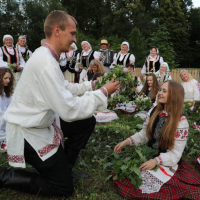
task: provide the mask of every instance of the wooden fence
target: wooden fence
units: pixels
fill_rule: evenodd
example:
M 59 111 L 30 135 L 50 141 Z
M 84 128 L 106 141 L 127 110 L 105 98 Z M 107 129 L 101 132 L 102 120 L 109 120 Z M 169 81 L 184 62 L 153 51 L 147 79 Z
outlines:
M 180 83 L 181 81 L 180 74 L 180 70 L 183 70 L 181 69 L 172 69 L 169 74 L 172 76 L 172 80 L 174 80 Z M 196 79 L 199 83 L 200 81 L 200 71 L 198 70 L 196 70 L 192 69 L 194 70 L 187 69 L 190 74 L 191 74 L 194 79 Z M 141 68 L 135 68 L 135 75 L 140 77 L 141 73 Z

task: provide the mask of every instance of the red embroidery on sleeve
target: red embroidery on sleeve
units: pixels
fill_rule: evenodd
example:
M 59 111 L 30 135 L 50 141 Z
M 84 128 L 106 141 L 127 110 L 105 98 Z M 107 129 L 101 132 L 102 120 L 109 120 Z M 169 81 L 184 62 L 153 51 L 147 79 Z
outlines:
M 134 145 L 134 142 L 132 138 L 130 137 L 128 138 L 131 140 L 131 144 Z

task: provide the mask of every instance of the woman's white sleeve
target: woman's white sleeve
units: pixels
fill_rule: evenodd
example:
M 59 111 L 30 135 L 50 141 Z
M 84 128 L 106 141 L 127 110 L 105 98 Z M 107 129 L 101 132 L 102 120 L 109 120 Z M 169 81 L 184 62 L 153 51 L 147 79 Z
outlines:
M 145 120 L 143 124 L 143 126 L 140 132 L 138 132 L 128 138 L 126 139 L 128 139 L 131 146 L 134 145 L 138 146 L 146 144 L 148 141 L 148 139 L 146 135 L 146 128 L 148 124 L 150 116 L 150 114 L 148 113 Z
M 167 150 L 167 152 L 165 153 L 159 153 L 161 154 L 157 157 L 156 157 L 158 164 L 161 164 L 165 166 L 173 166 L 177 164 L 181 158 L 186 145 L 188 134 L 189 125 L 186 117 L 184 116 L 182 116 L 179 121 L 179 124 L 174 136 L 175 136 L 175 141 L 174 148 L 171 150 Z

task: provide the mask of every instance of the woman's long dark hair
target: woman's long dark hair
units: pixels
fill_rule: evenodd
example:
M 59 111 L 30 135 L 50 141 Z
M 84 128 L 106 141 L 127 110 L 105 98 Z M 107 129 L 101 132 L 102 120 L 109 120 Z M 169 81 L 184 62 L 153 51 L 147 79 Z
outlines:
M 12 95 L 14 88 L 14 77 L 10 69 L 4 67 L 0 67 L 0 95 L 3 96 L 5 91 L 6 97 L 10 97 Z M 11 75 L 10 84 L 9 82 L 8 86 L 4 86 L 3 82 L 3 78 L 6 73 L 10 73 Z
M 157 95 L 159 89 L 159 85 L 156 77 L 155 74 L 151 73 L 149 74 L 147 74 L 145 83 L 140 93 L 140 95 L 145 94 L 145 96 L 148 92 L 148 88 L 149 88 L 147 81 L 147 77 L 152 76 L 153 78 L 153 83 L 151 93 L 151 98 L 153 102 L 156 98 L 156 94 Z

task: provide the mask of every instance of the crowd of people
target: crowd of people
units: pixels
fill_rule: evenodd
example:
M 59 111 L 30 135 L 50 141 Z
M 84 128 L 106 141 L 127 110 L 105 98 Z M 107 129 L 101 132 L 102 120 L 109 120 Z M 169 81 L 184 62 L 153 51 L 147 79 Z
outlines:
M 95 82 L 108 73 L 117 65 L 128 68 L 129 72 L 134 74 L 135 56 L 129 52 L 130 48 L 128 41 L 122 42 L 120 51 L 116 53 L 108 48 L 110 44 L 105 38 L 100 41 L 101 50 L 94 51 L 88 41 L 81 41 L 82 51 L 78 53 L 76 44 L 76 20 L 64 11 L 53 11 L 47 17 L 44 24 L 44 30 L 46 38 L 41 41 L 41 46 L 32 53 L 26 45 L 26 36 L 20 36 L 15 48 L 13 38 L 10 34 L 3 37 L 4 46 L 0 48 L 0 119 L 1 123 L 0 140 L 0 146 L 2 150 L 7 150 L 9 164 L 12 168 L 0 167 L 0 182 L 1 186 L 29 193 L 50 196 L 70 196 L 74 193 L 73 177 L 88 178 L 87 174 L 79 174 L 72 171 L 80 151 L 85 147 L 96 124 L 94 112 L 106 109 L 108 96 L 114 93 L 120 86 L 120 82 L 111 80 L 98 90 L 94 90 Z M 141 131 L 121 142 L 115 146 L 114 152 L 119 153 L 126 145 L 138 145 L 147 144 L 151 147 L 158 150 L 158 155 L 140 166 L 141 174 L 143 181 L 140 189 L 135 188 L 128 179 L 121 181 L 113 180 L 121 195 L 130 199 L 139 198 L 149 198 L 166 199 L 179 198 L 186 196 L 198 198 L 200 194 L 200 175 L 186 162 L 182 160 L 182 154 L 186 145 L 189 127 L 186 116 L 183 115 L 183 101 L 200 101 L 199 83 L 190 74 L 187 70 L 180 70 L 181 84 L 175 82 L 169 74 L 169 66 L 159 54 L 158 48 L 154 46 L 150 49 L 150 53 L 145 60 L 140 77 L 135 76 L 135 86 L 131 92 L 148 96 L 155 105 L 148 113 Z M 15 167 L 25 168 L 27 163 L 31 164 L 39 173 L 16 169 Z M 159 170 L 154 173 L 150 170 L 158 164 Z M 196 159 L 196 164 L 200 167 L 200 159 Z M 13 91 L 16 84 L 15 93 Z

